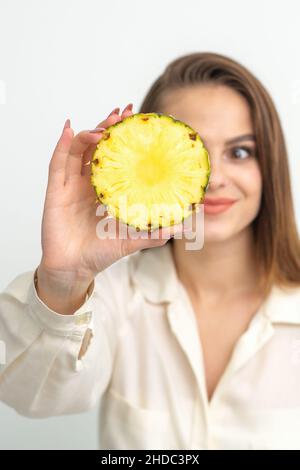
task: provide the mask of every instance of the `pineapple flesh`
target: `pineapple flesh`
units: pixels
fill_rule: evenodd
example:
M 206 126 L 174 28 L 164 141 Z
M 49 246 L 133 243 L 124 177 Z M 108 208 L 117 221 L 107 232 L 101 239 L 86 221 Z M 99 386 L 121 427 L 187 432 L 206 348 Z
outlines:
M 192 214 L 198 204 L 203 201 L 210 175 L 210 166 L 209 155 L 198 133 L 185 123 L 169 115 L 160 113 L 136 113 L 107 128 L 97 146 L 92 158 L 91 167 L 91 182 L 94 187 L 99 201 L 106 206 L 107 212 L 115 218 L 139 231 L 144 230 L 151 231 L 161 227 L 165 227 L 180 223 Z

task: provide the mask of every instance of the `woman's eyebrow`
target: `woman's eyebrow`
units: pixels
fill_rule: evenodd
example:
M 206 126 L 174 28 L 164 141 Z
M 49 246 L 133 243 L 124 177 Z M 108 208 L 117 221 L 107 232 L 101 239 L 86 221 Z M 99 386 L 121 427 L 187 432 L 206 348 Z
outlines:
M 254 135 L 252 134 L 246 134 L 234 138 L 227 141 L 226 140 L 226 145 L 236 143 L 247 140 L 251 140 L 255 142 L 256 142 L 256 139 Z

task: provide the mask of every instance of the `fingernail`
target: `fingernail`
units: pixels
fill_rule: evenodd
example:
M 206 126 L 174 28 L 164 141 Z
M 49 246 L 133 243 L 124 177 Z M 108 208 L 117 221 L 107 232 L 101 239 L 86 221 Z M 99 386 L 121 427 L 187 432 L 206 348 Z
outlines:
M 128 110 L 132 111 L 133 105 L 133 103 L 128 104 L 124 109 L 123 112 L 126 110 Z
M 120 110 L 120 107 L 118 107 L 114 109 L 108 116 L 108 117 L 116 113 L 117 114 L 119 114 Z
M 70 128 L 70 123 L 71 125 L 70 119 L 67 119 L 65 122 L 63 129 Z
M 106 128 L 102 127 L 98 127 L 100 128 L 96 128 L 88 131 L 90 133 L 100 133 L 106 130 Z

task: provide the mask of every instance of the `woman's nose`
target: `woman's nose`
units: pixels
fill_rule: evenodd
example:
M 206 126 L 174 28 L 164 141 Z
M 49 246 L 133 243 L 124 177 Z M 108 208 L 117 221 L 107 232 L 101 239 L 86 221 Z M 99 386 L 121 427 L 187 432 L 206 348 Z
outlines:
M 209 184 L 208 186 L 210 190 L 211 191 L 220 187 L 224 187 L 226 185 L 227 177 L 225 173 L 225 170 L 222 164 L 222 162 L 210 159 L 211 167 L 211 171 L 210 175 Z

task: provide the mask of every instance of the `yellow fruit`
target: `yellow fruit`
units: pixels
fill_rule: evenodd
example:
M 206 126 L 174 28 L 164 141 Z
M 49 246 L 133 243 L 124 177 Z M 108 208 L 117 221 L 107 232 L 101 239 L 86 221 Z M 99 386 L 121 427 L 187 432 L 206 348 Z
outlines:
M 91 181 L 100 202 L 105 205 L 108 213 L 122 222 L 139 230 L 153 230 L 159 227 L 164 227 L 179 223 L 191 214 L 196 205 L 203 201 L 210 175 L 210 165 L 209 156 L 198 133 L 185 123 L 169 115 L 158 113 L 136 113 L 107 128 L 104 132 L 93 155 L 91 167 Z

